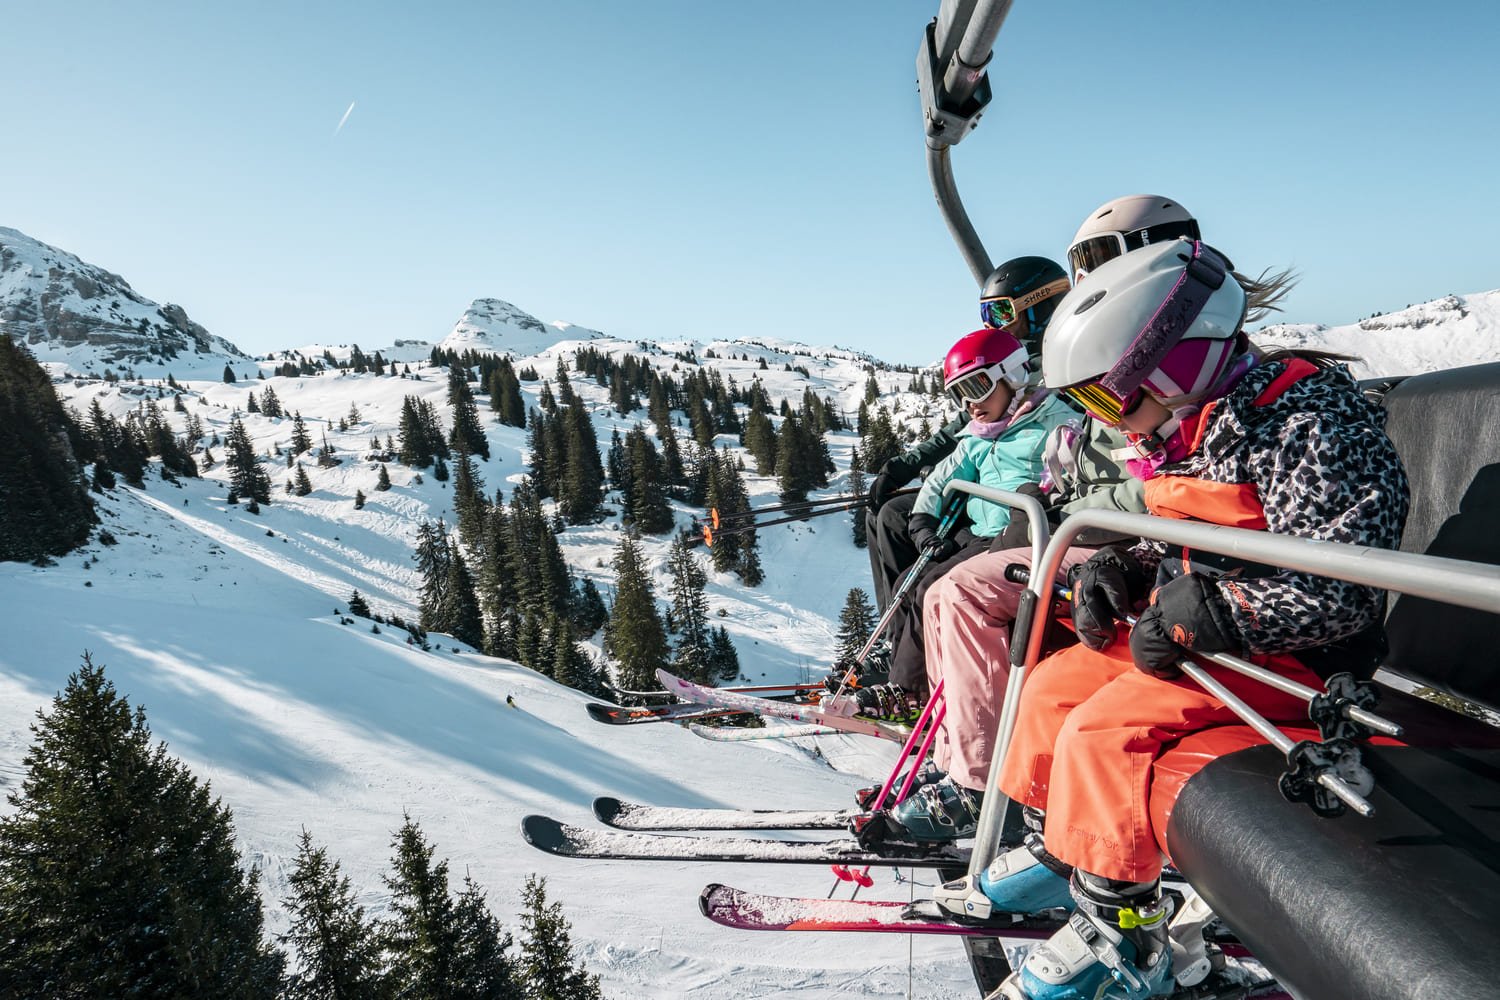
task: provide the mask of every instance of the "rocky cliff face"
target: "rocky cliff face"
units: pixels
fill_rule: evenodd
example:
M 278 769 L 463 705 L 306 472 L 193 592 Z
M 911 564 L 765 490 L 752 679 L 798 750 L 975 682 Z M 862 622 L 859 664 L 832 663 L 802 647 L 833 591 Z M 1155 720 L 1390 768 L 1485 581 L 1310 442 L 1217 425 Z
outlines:
M 192 321 L 180 305 L 156 303 L 136 293 L 124 278 L 9 228 L 0 227 L 0 330 L 31 349 L 42 360 L 65 357 L 72 365 L 132 366 L 153 362 L 167 362 L 185 355 L 215 355 L 237 360 L 247 357 L 238 348 Z

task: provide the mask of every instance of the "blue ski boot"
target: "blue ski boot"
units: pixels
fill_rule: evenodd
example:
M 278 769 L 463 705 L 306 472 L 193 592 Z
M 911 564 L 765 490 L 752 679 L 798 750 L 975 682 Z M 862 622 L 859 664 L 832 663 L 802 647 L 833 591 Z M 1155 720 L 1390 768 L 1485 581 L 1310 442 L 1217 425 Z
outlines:
M 1072 869 L 1046 852 L 1040 834 L 1034 832 L 1026 836 L 1023 845 L 1001 853 L 982 873 L 942 884 L 934 892 L 934 901 L 943 909 L 959 917 L 980 921 L 989 919 L 992 914 L 1034 913 L 1051 908 L 1073 909 L 1074 903 L 1067 876 L 1061 873 Z
M 974 836 L 982 803 L 982 792 L 974 791 L 952 781 L 951 777 L 945 775 L 939 780 L 915 789 L 905 799 L 889 810 L 889 817 L 910 839 L 920 843 L 943 843 Z
M 1173 986 L 1168 925 L 1172 910 L 1171 899 L 1160 896 L 1159 880 L 1147 883 L 1128 883 L 1076 872 L 1071 885 L 1078 908 L 1052 938 L 1030 950 L 1019 972 L 1013 973 L 993 996 L 1007 1000 L 1139 1000 L 1171 993 Z

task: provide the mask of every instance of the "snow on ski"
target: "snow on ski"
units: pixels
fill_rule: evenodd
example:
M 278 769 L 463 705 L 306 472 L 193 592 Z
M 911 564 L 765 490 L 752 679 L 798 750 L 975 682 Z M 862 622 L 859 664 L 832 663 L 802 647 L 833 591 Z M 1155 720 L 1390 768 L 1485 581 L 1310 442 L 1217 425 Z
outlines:
M 765 694 L 793 697 L 823 690 L 823 684 L 803 683 L 795 684 L 743 686 L 728 687 L 721 690 L 760 695 Z M 664 690 L 640 691 L 618 688 L 606 683 L 604 687 L 618 696 L 636 698 L 661 698 L 672 697 L 671 692 Z
M 741 710 L 697 704 L 676 704 L 646 707 L 622 707 L 599 702 L 585 704 L 586 711 L 595 721 L 612 725 L 628 725 L 641 723 L 690 720 L 742 714 Z
M 759 810 L 716 808 L 675 808 L 632 803 L 612 797 L 599 797 L 594 800 L 593 807 L 596 816 L 601 822 L 619 829 L 639 831 L 698 830 L 845 830 L 851 818 L 863 814 L 856 810 L 833 811 L 827 810 Z
M 763 931 L 881 932 L 888 933 L 996 937 L 1035 941 L 1048 939 L 1063 924 L 1060 916 L 1012 913 L 1006 922 L 967 923 L 958 921 L 927 899 L 912 902 L 784 897 L 750 892 L 717 883 L 706 886 L 699 896 L 699 910 L 713 922 L 737 929 Z M 1161 1000 L 1295 1000 L 1273 980 L 1252 979 L 1248 969 L 1218 972 L 1196 986 L 1179 988 L 1161 996 Z M 1254 959 L 1242 943 L 1230 937 L 1219 937 L 1213 941 L 1228 957 Z
M 708 740 L 726 742 L 741 742 L 832 735 L 843 731 L 831 727 L 810 724 L 772 728 L 752 728 L 709 725 L 691 721 L 687 727 L 696 735 Z
M 935 868 L 966 868 L 970 849 L 951 846 L 906 849 L 912 856 L 870 853 L 850 837 L 824 841 L 790 841 L 732 837 L 672 836 L 615 831 L 591 831 L 535 813 L 524 818 L 521 825 L 524 838 L 534 847 L 557 856 L 594 859 L 860 865 Z
M 1063 923 L 1055 917 L 1015 914 L 1015 921 L 1002 926 L 962 923 L 945 914 L 927 899 L 914 903 L 891 901 L 782 897 L 749 892 L 721 884 L 709 884 L 699 896 L 700 912 L 716 923 L 744 930 L 795 931 L 864 931 L 1046 939 Z
M 846 732 L 876 736 L 903 743 L 910 732 L 909 727 L 869 719 L 857 716 L 845 717 L 823 712 L 817 705 L 780 702 L 742 693 L 702 686 L 681 679 L 659 668 L 656 675 L 665 688 L 683 701 L 733 708 L 737 710 L 834 728 Z

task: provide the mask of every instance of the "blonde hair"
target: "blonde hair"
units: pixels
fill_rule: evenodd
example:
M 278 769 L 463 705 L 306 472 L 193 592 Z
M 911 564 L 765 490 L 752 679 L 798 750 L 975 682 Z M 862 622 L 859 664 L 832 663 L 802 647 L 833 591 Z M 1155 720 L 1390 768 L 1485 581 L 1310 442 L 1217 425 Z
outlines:
M 1290 267 L 1274 273 L 1268 268 L 1256 278 L 1251 278 L 1237 271 L 1231 271 L 1231 275 L 1246 293 L 1247 305 L 1244 323 L 1253 323 L 1266 318 L 1271 312 L 1282 312 L 1281 302 L 1297 283 L 1299 277 Z

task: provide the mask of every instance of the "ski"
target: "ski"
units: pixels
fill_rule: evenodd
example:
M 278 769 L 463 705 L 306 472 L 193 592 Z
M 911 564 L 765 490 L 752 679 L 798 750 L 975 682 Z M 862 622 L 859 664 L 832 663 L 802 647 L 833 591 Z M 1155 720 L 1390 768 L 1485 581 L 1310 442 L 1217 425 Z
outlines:
M 598 797 L 593 802 L 594 813 L 601 822 L 619 829 L 638 831 L 697 830 L 798 830 L 803 829 L 846 830 L 850 819 L 862 814 L 856 810 L 760 810 L 717 808 L 681 808 L 654 806 L 628 802 L 612 797 Z
M 927 899 L 912 902 L 783 897 L 750 892 L 717 883 L 706 886 L 699 895 L 699 910 L 714 923 L 737 929 L 771 931 L 875 932 L 990 937 L 1034 941 L 1047 939 L 1063 925 L 1062 915 L 1007 913 L 1006 919 L 980 923 L 960 921 Z M 1181 987 L 1161 996 L 1161 1000 L 1294 1000 L 1274 979 L 1248 982 L 1226 972 L 1217 972 L 1193 987 Z M 1230 958 L 1253 958 L 1241 942 L 1228 935 L 1211 936 L 1210 940 Z
M 970 847 L 894 845 L 888 854 L 874 854 L 849 837 L 823 841 L 795 841 L 726 837 L 669 836 L 608 830 L 593 831 L 560 822 L 547 816 L 532 814 L 522 819 L 522 834 L 531 845 L 547 853 L 567 857 L 615 860 L 699 861 L 762 863 L 828 864 L 934 868 L 966 868 Z
M 742 710 L 696 704 L 677 704 L 643 707 L 624 707 L 595 702 L 585 705 L 586 712 L 596 721 L 612 725 L 626 725 L 651 722 L 678 721 L 718 717 L 737 714 L 742 714 Z
M 696 735 L 708 740 L 733 742 L 767 740 L 829 735 L 837 734 L 843 731 L 831 727 L 808 724 L 775 728 L 755 728 L 715 726 L 690 721 L 688 728 Z
M 745 930 L 887 932 L 1046 939 L 1064 923 L 1060 917 L 1016 914 L 1012 922 L 979 924 L 960 922 L 928 900 L 912 902 L 783 897 L 749 892 L 718 883 L 706 886 L 699 897 L 700 912 L 718 924 Z
M 825 689 L 822 683 L 800 683 L 794 684 L 727 687 L 719 690 L 733 691 L 754 694 L 777 694 L 793 697 L 811 692 L 817 692 Z M 647 691 L 637 691 L 619 688 L 605 683 L 605 688 L 618 696 L 636 698 L 663 698 L 672 697 L 671 692 L 665 690 Z
M 824 712 L 815 704 L 799 704 L 776 701 L 732 691 L 707 687 L 680 679 L 659 668 L 656 675 L 665 688 L 683 701 L 717 706 L 832 728 L 845 732 L 875 736 L 903 743 L 911 731 L 909 727 L 856 716 L 840 716 Z

